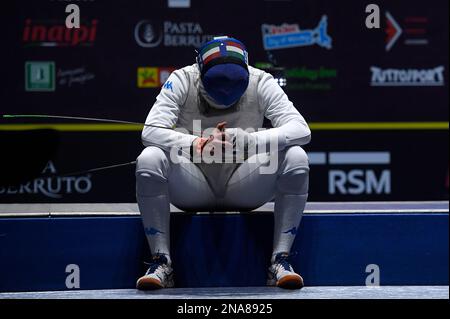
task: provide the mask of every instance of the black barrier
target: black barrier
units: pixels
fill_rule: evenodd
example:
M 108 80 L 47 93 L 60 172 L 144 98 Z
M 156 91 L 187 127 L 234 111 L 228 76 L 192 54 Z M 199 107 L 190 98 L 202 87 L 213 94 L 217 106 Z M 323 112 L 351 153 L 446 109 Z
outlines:
M 354 139 L 354 132 L 315 132 L 315 141 L 305 148 L 309 155 L 311 171 L 310 186 L 310 198 L 315 201 L 342 200 L 439 200 L 448 198 L 448 148 L 434 149 L 435 144 L 445 145 L 449 138 L 440 132 L 359 132 L 360 138 Z M 5 176 L 14 177 L 16 181 L 20 176 L 20 183 L 0 186 L 0 200 L 5 203 L 26 202 L 135 202 L 135 188 L 134 165 L 125 166 L 97 172 L 78 174 L 69 174 L 89 169 L 134 161 L 143 148 L 140 142 L 140 132 L 76 132 L 38 131 L 33 134 L 32 146 L 26 144 L 24 138 L 28 135 L 22 135 L 21 143 L 12 145 L 8 150 L 17 155 L 6 157 L 9 161 L 2 161 L 2 181 Z M 57 144 L 47 145 L 47 140 Z M 27 162 L 33 163 L 29 167 L 25 166 Z M 25 181 L 25 176 L 34 178 Z
M 81 25 L 79 29 L 67 29 L 65 25 L 67 1 L 39 0 L 6 3 L 0 23 L 6 32 L 1 51 L 5 76 L 2 80 L 0 114 L 48 114 L 97 117 L 143 122 L 162 85 L 173 70 L 194 63 L 195 49 L 213 36 L 226 34 L 242 40 L 248 47 L 250 64 L 273 73 L 294 104 L 312 126 L 313 140 L 306 148 L 311 154 L 311 200 L 420 200 L 448 198 L 448 1 L 377 1 L 380 11 L 380 29 L 366 27 L 366 1 L 229 1 L 222 3 L 204 0 L 178 1 L 73 1 L 80 9 Z M 56 155 L 40 167 L 45 176 L 134 160 L 142 148 L 137 127 L 107 126 L 66 121 L 67 126 L 56 126 L 60 140 Z M 134 201 L 133 170 L 132 166 L 57 182 L 49 187 L 39 181 L 36 187 L 15 185 L 0 188 L 0 202 L 65 201 Z M 0 134 L 2 142 L 25 127 L 22 123 L 43 123 L 48 121 L 0 119 Z M 10 176 L 25 166 L 3 164 L 2 184 L 10 184 Z M 25 145 L 12 147 L 2 145 L 1 153 L 24 151 Z M 60 190 L 63 196 L 51 197 L 43 191 Z

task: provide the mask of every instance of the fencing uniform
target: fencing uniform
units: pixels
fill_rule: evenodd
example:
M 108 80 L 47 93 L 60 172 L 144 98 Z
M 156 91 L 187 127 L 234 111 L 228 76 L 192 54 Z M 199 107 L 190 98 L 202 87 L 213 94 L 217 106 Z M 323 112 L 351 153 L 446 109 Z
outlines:
M 170 203 L 183 210 L 195 211 L 252 210 L 271 200 L 275 200 L 274 221 L 273 263 L 280 253 L 289 253 L 301 219 L 308 195 L 309 165 L 307 155 L 301 146 L 309 142 L 311 133 L 306 122 L 271 75 L 261 70 L 248 66 L 248 78 L 245 89 L 236 102 L 224 107 L 208 94 L 199 63 L 172 72 L 163 87 L 146 119 L 146 126 L 142 133 L 142 142 L 146 147 L 137 159 L 136 182 L 137 199 L 152 254 L 162 254 L 170 266 Z M 208 128 L 214 128 L 221 121 L 227 121 L 226 132 L 232 135 L 235 128 L 254 132 L 246 134 L 258 150 L 239 163 L 194 163 L 190 157 L 186 156 L 195 140 Z M 271 121 L 273 128 L 260 131 L 265 117 Z M 160 127 L 176 127 L 175 131 Z

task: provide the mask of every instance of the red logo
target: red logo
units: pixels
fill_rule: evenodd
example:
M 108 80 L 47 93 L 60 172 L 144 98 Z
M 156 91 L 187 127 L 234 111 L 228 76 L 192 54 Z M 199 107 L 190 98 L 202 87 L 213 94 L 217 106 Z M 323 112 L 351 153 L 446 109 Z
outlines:
M 402 22 L 400 23 L 388 12 L 386 12 L 386 27 L 385 31 L 387 36 L 386 39 L 386 51 L 389 51 L 400 38 L 403 37 L 402 41 L 406 45 L 427 45 L 429 41 L 428 42 L 427 35 L 427 30 L 428 18 L 421 16 L 408 16 L 400 20 Z
M 160 85 L 163 85 L 167 80 L 171 73 L 177 69 L 173 67 L 159 67 L 159 75 Z
M 90 24 L 83 24 L 78 28 L 67 28 L 64 22 L 56 23 L 49 21 L 34 21 L 30 19 L 26 19 L 23 34 L 23 43 L 27 46 L 61 47 L 66 46 L 66 47 L 81 46 L 92 46 L 96 40 L 98 20 L 92 20 Z

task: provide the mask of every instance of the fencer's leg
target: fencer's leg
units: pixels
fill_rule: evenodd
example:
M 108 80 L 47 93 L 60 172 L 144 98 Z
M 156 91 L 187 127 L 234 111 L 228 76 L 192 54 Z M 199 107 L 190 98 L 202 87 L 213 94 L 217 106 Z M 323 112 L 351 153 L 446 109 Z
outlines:
M 152 254 L 162 254 L 166 256 L 169 264 L 171 263 L 170 256 L 170 204 L 168 190 L 168 178 L 170 170 L 170 160 L 164 151 L 159 148 L 151 146 L 146 148 L 137 159 L 136 170 L 136 188 L 137 200 L 143 223 L 145 232 L 150 248 Z
M 282 152 L 276 185 L 275 197 L 274 220 L 274 236 L 272 262 L 277 254 L 282 252 L 289 253 L 298 230 L 308 196 L 309 176 L 309 164 L 306 152 L 299 146 L 292 146 Z
M 277 164 L 277 170 L 271 174 L 269 169 L 262 169 L 264 165 L 259 166 L 260 160 L 253 163 L 249 160 L 242 164 L 233 175 L 229 182 L 225 199 L 225 205 L 235 205 L 240 208 L 253 209 L 275 197 L 273 254 L 269 268 L 267 285 L 276 286 L 283 288 L 296 289 L 303 287 L 303 278 L 294 271 L 288 260 L 290 251 L 297 232 L 306 203 L 308 194 L 309 165 L 307 155 L 300 146 L 294 146 L 278 153 Z M 273 161 L 271 157 L 269 164 Z
M 225 197 L 222 204 L 229 209 L 240 210 L 245 210 L 249 211 L 257 208 L 269 201 L 274 197 L 278 169 L 275 169 L 275 172 L 266 174 L 261 172 L 268 171 L 267 168 L 270 164 L 270 157 L 265 154 L 256 154 L 240 165 L 233 174 L 228 183 Z
M 169 189 L 170 201 L 173 205 L 182 210 L 187 211 L 209 211 L 214 210 L 216 203 L 216 198 L 201 170 L 187 158 L 183 156 L 179 156 L 175 162 L 171 162 L 170 176 L 168 185 Z

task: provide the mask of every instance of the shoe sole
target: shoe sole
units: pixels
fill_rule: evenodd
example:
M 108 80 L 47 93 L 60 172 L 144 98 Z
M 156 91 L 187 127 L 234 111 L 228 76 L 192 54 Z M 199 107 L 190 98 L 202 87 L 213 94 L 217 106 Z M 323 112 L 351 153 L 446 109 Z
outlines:
M 293 275 L 286 275 L 286 276 L 282 278 L 278 281 L 276 285 L 281 288 L 288 289 L 301 289 L 304 285 L 304 283 L 302 277 L 298 275 L 299 276 Z
M 139 290 L 154 290 L 164 288 L 164 287 L 160 281 L 156 279 L 152 278 L 142 278 L 138 280 L 136 287 Z

